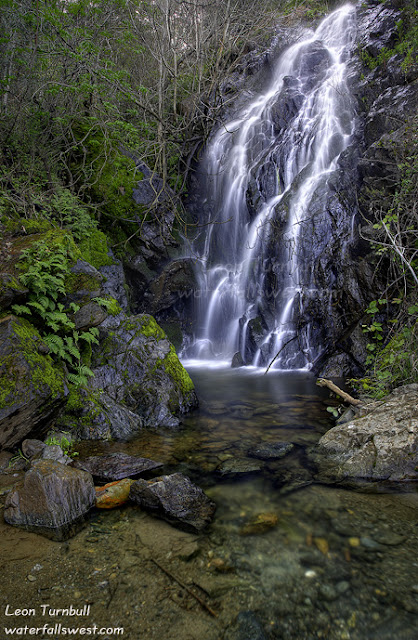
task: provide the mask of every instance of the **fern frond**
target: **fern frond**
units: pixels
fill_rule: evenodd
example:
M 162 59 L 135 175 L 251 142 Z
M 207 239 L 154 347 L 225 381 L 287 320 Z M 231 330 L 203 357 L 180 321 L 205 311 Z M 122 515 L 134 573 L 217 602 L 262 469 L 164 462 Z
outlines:
M 12 305 L 12 309 L 16 315 L 22 315 L 24 314 L 31 315 L 31 310 L 28 306 L 24 305 L 20 305 L 14 304 L 16 305 Z
M 29 301 L 27 304 L 37 310 L 40 314 L 42 316 L 45 314 L 46 310 L 46 308 L 40 303 L 36 301 Z
M 91 345 L 92 344 L 98 344 L 99 342 L 96 336 L 89 331 L 90 332 L 82 332 L 79 337 L 79 339 L 84 341 Z

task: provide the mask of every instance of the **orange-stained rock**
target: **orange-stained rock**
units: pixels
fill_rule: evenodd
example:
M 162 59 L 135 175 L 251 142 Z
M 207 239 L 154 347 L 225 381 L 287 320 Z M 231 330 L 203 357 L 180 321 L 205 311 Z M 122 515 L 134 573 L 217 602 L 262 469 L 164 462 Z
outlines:
M 109 483 L 101 487 L 95 487 L 96 495 L 96 507 L 104 509 L 110 509 L 118 507 L 124 504 L 128 501 L 129 497 L 130 488 L 134 480 L 127 478 L 121 480 Z

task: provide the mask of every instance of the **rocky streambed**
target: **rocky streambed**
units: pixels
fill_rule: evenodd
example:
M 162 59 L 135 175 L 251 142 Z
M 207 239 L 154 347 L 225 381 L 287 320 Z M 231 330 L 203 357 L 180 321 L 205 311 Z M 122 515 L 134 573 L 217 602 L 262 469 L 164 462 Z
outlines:
M 60 543 L 1 523 L 1 560 L 3 581 L 0 606 L 3 623 L 23 624 L 22 618 L 4 617 L 5 608 L 30 607 L 36 611 L 29 622 L 34 625 L 64 623 L 68 626 L 98 626 L 107 628 L 109 638 L 115 628 L 123 627 L 127 638 L 195 638 L 237 640 L 252 638 L 307 640 L 318 638 L 365 640 L 403 638 L 415 640 L 418 615 L 416 573 L 418 495 L 410 483 L 400 492 L 366 493 L 333 484 L 322 484 L 320 469 L 310 457 L 332 433 L 326 392 L 315 387 L 314 379 L 304 374 L 262 376 L 242 371 L 189 369 L 201 400 L 201 408 L 185 419 L 181 428 L 146 429 L 130 442 L 86 441 L 78 445 L 77 466 L 96 456 L 116 460 L 116 453 L 146 458 L 163 463 L 150 475 L 184 476 L 203 489 L 210 503 L 217 507 L 211 524 L 198 531 L 180 529 L 132 502 L 112 510 L 93 510 L 78 535 Z M 67 616 L 42 615 L 42 604 L 57 608 L 90 606 L 89 615 Z

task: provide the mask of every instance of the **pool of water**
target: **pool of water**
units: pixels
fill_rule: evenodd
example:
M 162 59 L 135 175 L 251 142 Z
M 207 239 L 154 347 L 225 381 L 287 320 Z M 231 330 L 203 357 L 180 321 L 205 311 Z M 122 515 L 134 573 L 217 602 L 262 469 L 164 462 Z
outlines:
M 309 372 L 262 372 L 254 370 L 188 366 L 200 399 L 200 407 L 176 430 L 146 431 L 129 443 L 82 443 L 80 455 L 119 450 L 165 462 L 164 472 L 183 471 L 199 484 L 217 504 L 215 519 L 205 534 L 198 536 L 180 531 L 132 506 L 109 512 L 97 512 L 82 532 L 63 544 L 0 524 L 1 564 L 0 615 L 6 606 L 35 608 L 34 623 L 53 622 L 52 617 L 41 616 L 43 602 L 55 607 L 91 605 L 89 616 L 69 622 L 74 626 L 97 624 L 108 629 L 108 638 L 117 626 L 123 627 L 125 639 L 254 640 L 272 639 L 297 640 L 327 638 L 334 640 L 418 640 L 418 493 L 366 494 L 318 484 L 306 452 L 333 423 L 326 407 L 331 403 L 328 392 L 318 388 Z M 288 441 L 295 447 L 281 460 L 262 460 L 251 455 L 260 444 Z

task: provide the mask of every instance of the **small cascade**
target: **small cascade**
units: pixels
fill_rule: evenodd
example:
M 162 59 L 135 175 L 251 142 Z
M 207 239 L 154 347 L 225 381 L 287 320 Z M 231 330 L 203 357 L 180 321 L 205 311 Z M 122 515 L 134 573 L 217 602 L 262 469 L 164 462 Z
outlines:
M 321 303 L 327 305 L 330 298 L 330 280 L 319 283 L 315 265 L 332 232 L 331 218 L 324 219 L 323 209 L 342 153 L 349 145 L 354 132 L 355 109 L 347 84 L 347 59 L 355 34 L 355 10 L 350 4 L 335 11 L 320 24 L 315 32 L 309 31 L 303 39 L 287 49 L 277 60 L 270 85 L 264 93 L 253 97 L 234 119 L 222 125 L 208 145 L 199 167 L 200 232 L 194 244 L 199 292 L 194 340 L 183 353 L 184 358 L 229 360 L 238 352 L 246 365 L 265 366 L 277 355 L 274 366 L 281 369 L 309 368 L 321 347 L 314 335 L 313 309 Z

